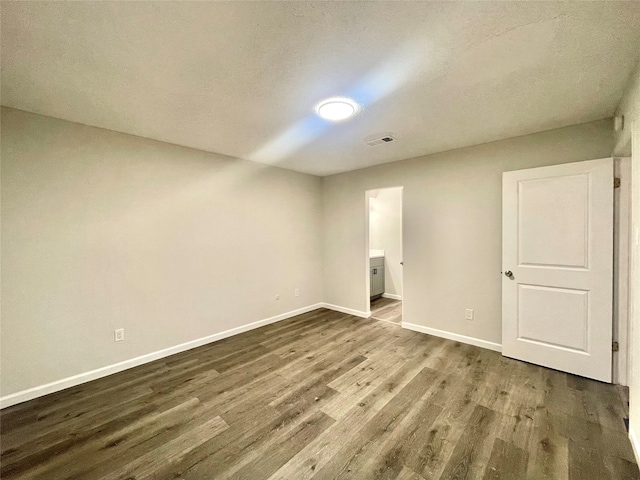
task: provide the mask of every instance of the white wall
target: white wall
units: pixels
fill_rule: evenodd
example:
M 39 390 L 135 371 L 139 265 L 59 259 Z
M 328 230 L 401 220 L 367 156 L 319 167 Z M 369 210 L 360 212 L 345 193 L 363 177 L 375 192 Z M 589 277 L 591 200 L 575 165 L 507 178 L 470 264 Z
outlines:
M 370 198 L 370 214 L 369 218 L 370 226 L 369 244 L 371 249 L 385 250 L 385 293 L 402 297 L 402 267 L 400 263 L 402 259 L 402 187 L 381 189 L 375 197 Z
M 364 252 L 366 248 L 365 191 L 389 186 L 403 186 L 403 239 L 404 249 L 403 322 L 446 331 L 496 343 L 501 341 L 501 177 L 503 171 L 608 157 L 614 148 L 611 120 L 594 122 L 398 162 L 323 178 L 325 302 L 361 311 L 367 311 Z M 475 309 L 475 321 L 464 320 L 465 307 Z
M 1 243 L 2 255 L 1 392 L 3 396 L 240 326 L 322 301 L 321 184 L 320 178 L 14 110 L 2 108 L 2 222 Z M 114 343 L 113 333 L 116 328 L 125 328 L 125 342 Z M 300 297 L 294 297 L 294 288 L 300 288 Z
M 616 155 L 632 155 L 631 164 L 632 173 L 631 204 L 632 215 L 631 226 L 631 244 L 630 295 L 630 315 L 629 375 L 628 379 L 630 391 L 630 434 L 637 460 L 640 464 L 640 313 L 640 169 L 640 64 L 635 72 L 630 81 L 616 114 L 625 116 L 625 129 L 616 133 Z

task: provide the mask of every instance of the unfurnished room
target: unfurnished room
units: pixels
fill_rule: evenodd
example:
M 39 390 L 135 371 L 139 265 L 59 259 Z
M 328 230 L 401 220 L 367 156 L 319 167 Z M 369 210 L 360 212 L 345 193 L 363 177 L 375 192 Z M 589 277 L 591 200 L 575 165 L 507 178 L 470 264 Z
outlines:
M 0 475 L 2 479 L 255 480 L 640 480 L 640 1 L 0 1 L 0 163 Z

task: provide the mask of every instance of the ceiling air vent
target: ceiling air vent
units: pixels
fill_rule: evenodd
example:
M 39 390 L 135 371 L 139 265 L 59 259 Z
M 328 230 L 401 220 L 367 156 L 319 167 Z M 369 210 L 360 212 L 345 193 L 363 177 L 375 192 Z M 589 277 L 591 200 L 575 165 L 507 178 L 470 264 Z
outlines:
M 385 133 L 383 134 L 378 134 L 369 136 L 364 138 L 364 143 L 371 147 L 393 142 L 397 140 L 391 133 Z

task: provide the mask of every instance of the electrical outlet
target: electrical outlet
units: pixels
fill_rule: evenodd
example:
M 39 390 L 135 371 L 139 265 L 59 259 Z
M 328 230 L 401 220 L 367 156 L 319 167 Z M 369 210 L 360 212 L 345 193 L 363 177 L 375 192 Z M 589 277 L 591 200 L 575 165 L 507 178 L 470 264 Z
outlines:
M 294 292 L 294 296 L 297 297 L 299 297 L 299 289 L 296 288 Z
M 276 294 L 275 297 L 276 300 L 279 300 L 280 298 L 280 294 Z
M 116 329 L 114 332 L 114 341 L 116 342 L 123 341 L 124 339 L 124 329 Z
M 468 320 L 473 320 L 474 316 L 474 310 L 472 309 L 466 309 L 465 312 L 465 319 Z

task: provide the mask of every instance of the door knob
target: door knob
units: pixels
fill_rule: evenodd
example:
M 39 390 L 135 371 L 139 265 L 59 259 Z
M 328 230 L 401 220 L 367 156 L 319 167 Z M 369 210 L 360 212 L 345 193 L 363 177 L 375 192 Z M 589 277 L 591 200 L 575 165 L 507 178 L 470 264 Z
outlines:
M 513 275 L 514 274 L 510 271 L 506 271 L 504 272 L 506 277 L 511 278 Z

